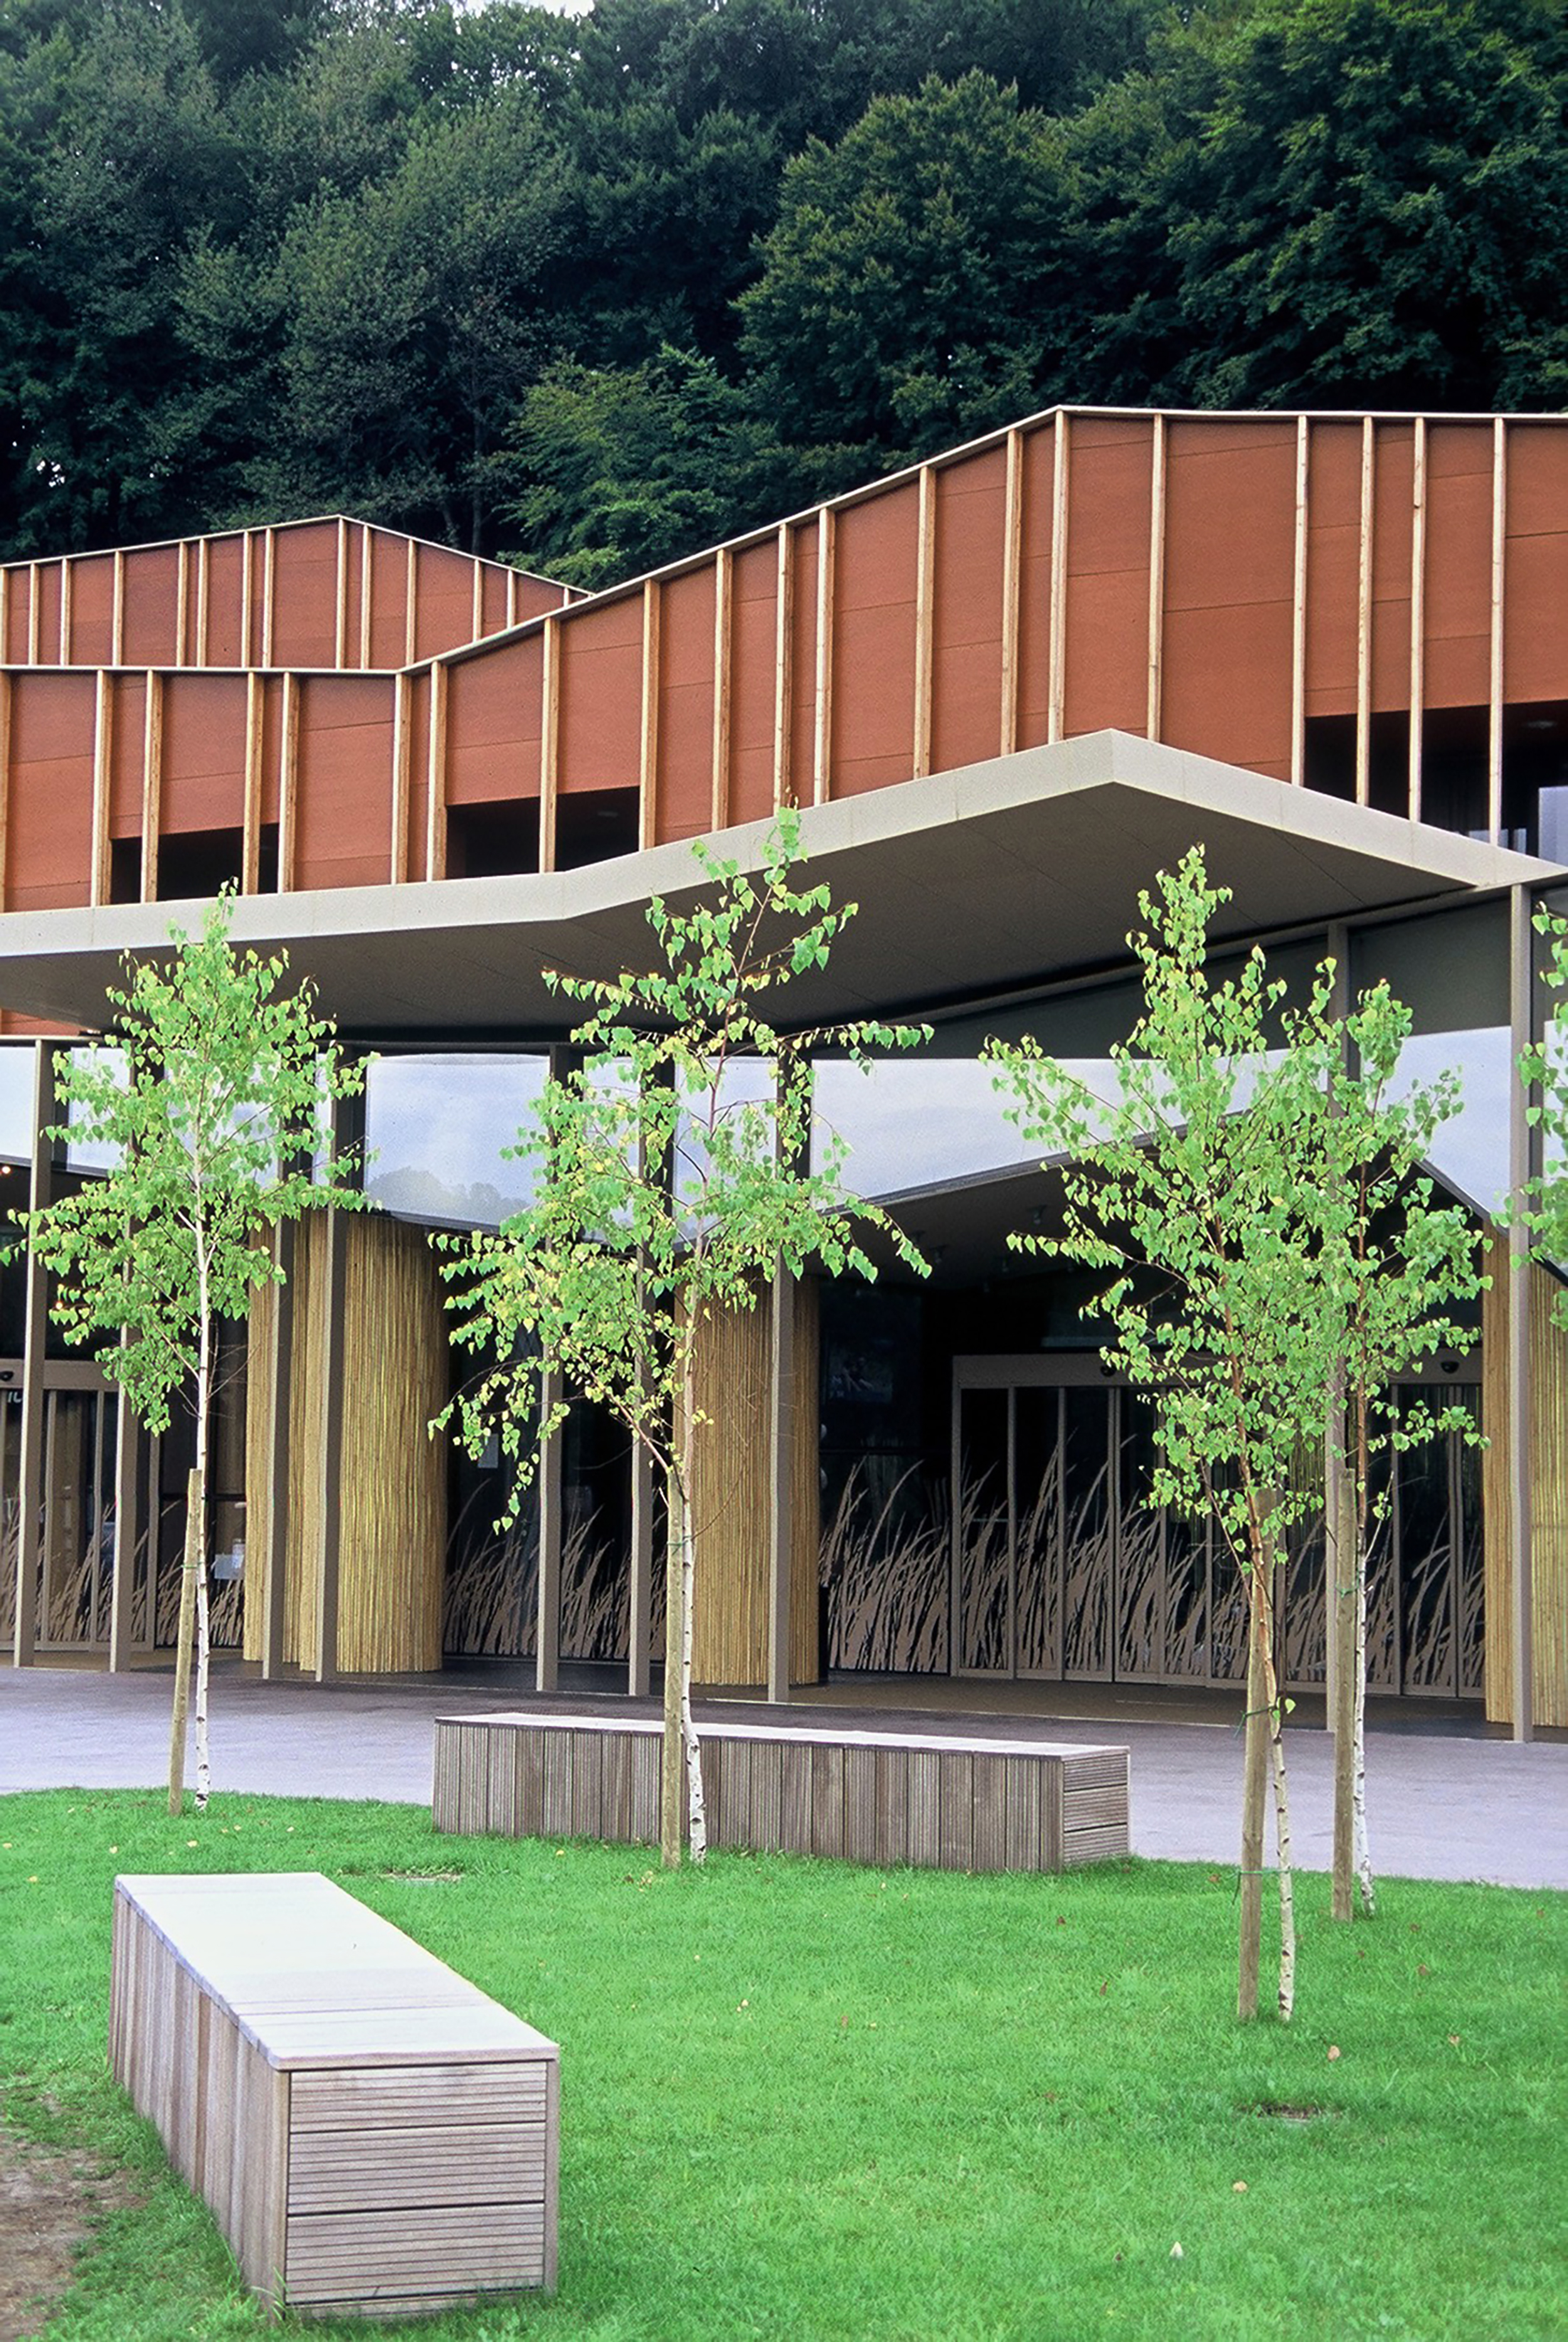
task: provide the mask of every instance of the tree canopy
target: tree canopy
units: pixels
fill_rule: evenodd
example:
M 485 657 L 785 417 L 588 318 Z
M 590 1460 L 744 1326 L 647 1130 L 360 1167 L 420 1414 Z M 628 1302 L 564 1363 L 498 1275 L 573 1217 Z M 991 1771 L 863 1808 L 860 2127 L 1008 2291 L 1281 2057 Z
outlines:
M 1047 402 L 1554 407 L 1568 372 L 1559 289 L 1568 252 L 1568 35 L 1551 0 L 1222 0 L 1174 12 L 1161 0 L 601 0 L 583 16 L 500 0 L 14 0 L 0 25 L 0 551 L 13 558 L 339 507 L 599 582 Z

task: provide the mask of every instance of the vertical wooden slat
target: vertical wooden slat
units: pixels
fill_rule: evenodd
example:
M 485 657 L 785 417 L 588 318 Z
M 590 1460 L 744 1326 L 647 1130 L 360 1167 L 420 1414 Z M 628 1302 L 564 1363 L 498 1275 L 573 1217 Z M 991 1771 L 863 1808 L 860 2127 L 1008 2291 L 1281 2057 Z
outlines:
M 417 656 L 418 577 L 418 544 L 411 537 L 407 543 L 405 585 L 404 638 L 405 664 L 413 665 Z
M 362 526 L 360 533 L 360 564 L 359 649 L 358 663 L 361 669 L 367 669 L 372 666 L 374 570 L 374 532 L 367 523 Z
M 475 558 L 473 565 L 472 591 L 471 630 L 473 638 L 476 640 L 482 637 L 485 632 L 484 614 L 484 570 L 480 562 Z
M 1308 544 L 1309 420 L 1305 413 L 1297 415 L 1295 460 L 1292 622 L 1291 750 L 1291 781 L 1300 787 L 1305 783 L 1305 679 L 1306 659 Z
M 556 815 L 560 701 L 561 619 L 553 615 L 545 616 L 542 630 L 542 726 L 539 803 L 539 867 L 542 872 L 554 871 L 556 865 Z
M 722 545 L 714 555 L 714 605 L 713 734 L 710 818 L 711 826 L 715 832 L 728 826 L 729 814 L 731 751 L 731 684 L 733 632 L 734 563 L 730 548 Z
M 189 541 L 182 540 L 178 545 L 176 560 L 175 637 L 169 665 L 177 667 L 187 664 L 191 589 Z
M 348 636 L 348 522 L 340 516 L 335 525 L 335 668 L 341 670 L 346 666 Z
M 260 672 L 253 668 L 247 672 L 244 787 L 241 890 L 247 895 L 258 892 L 260 870 L 260 837 L 263 784 L 264 684 Z
M 1151 519 L 1150 531 L 1146 736 L 1151 741 L 1159 739 L 1162 710 L 1166 501 L 1166 419 L 1161 413 L 1152 417 L 1151 462 Z
M 442 661 L 434 660 L 430 667 L 430 698 L 427 756 L 425 877 L 431 881 L 445 877 L 447 830 L 445 793 L 447 705 L 447 668 Z
M 275 616 L 276 574 L 276 529 L 269 525 L 264 532 L 261 658 L 263 666 L 270 669 L 273 665 L 275 636 Z
M 13 651 L 14 603 L 17 573 L 14 565 L 0 566 L 0 665 L 8 666 L 15 663 Z
M 29 608 L 27 663 L 35 666 L 40 662 L 40 641 L 41 565 L 35 561 L 29 564 Z
M 204 537 L 197 542 L 196 553 L 195 666 L 204 668 L 208 663 L 210 606 L 210 543 Z
M 290 672 L 283 676 L 280 718 L 279 820 L 279 892 L 291 890 L 295 886 L 297 842 L 297 795 L 300 719 L 300 679 Z
M 929 774 L 931 767 L 934 655 L 936 484 L 932 465 L 922 465 L 918 476 L 916 567 L 914 589 L 914 656 L 912 772 L 916 778 Z
M 791 1596 L 794 1546 L 795 1324 L 795 1278 L 782 1260 L 774 1269 L 770 1297 L 768 1405 L 768 1560 L 766 1682 L 769 1701 L 787 1701 L 790 1692 L 792 1667 Z
M 24 1317 L 16 1566 L 13 1662 L 18 1667 L 31 1663 L 35 1650 L 44 1485 L 45 1355 L 47 1317 L 47 1273 L 32 1240 L 27 1245 Z M 35 1044 L 29 1205 L 36 1211 L 53 1201 L 55 1147 L 46 1133 L 58 1116 L 53 1042 Z
M 1494 846 L 1501 842 L 1503 821 L 1503 752 L 1504 581 L 1506 511 L 1506 426 L 1503 416 L 1496 416 L 1493 424 L 1492 519 L 1489 649 L 1488 806 L 1489 836 Z
M 12 754 L 13 679 L 9 674 L 0 674 L 0 911 L 6 907 L 9 859 L 9 820 L 12 775 Z
M 404 671 L 394 677 L 391 807 L 390 876 L 394 885 L 407 880 L 409 866 L 412 734 L 412 678 Z
M 146 672 L 144 728 L 141 900 L 147 902 L 157 900 L 162 779 L 164 676 L 151 668 Z
M 253 663 L 253 629 L 255 599 L 254 584 L 254 534 L 248 527 L 240 534 L 241 565 L 241 595 L 239 636 L 239 665 L 249 667 Z
M 92 857 L 89 902 L 99 906 L 109 900 L 111 857 L 110 833 L 110 806 L 112 741 L 112 695 L 110 673 L 100 667 L 95 674 L 94 732 L 92 815 Z
M 775 665 L 773 751 L 773 801 L 774 811 L 794 801 L 791 766 L 794 656 L 794 575 L 793 535 L 786 523 L 778 529 L 775 572 Z
M 124 665 L 125 559 L 123 550 L 116 550 L 114 555 L 112 621 L 112 662 L 116 667 Z
M 656 838 L 660 684 L 661 680 L 661 586 L 655 579 L 644 582 L 643 594 L 641 686 L 639 736 L 639 847 L 645 849 L 654 844 Z
M 813 803 L 826 803 L 831 796 L 832 771 L 835 516 L 831 507 L 823 506 L 818 514 L 813 793 Z
M 1015 427 L 1007 433 L 1004 523 L 1001 618 L 1001 696 L 998 752 L 1005 756 L 1016 750 L 1020 663 L 1019 653 L 1023 528 L 1023 433 Z
M 63 557 L 59 563 L 60 577 L 60 599 L 58 663 L 62 666 L 70 665 L 74 645 L 74 588 L 75 564 L 68 557 Z
M 1408 816 L 1413 821 L 1423 818 L 1423 770 L 1427 505 L 1427 428 L 1425 417 L 1417 416 L 1413 423 L 1410 636 L 1410 713 L 1408 744 Z
M 1373 580 L 1375 442 L 1373 417 L 1363 416 L 1360 479 L 1356 655 L 1355 797 L 1360 806 L 1370 803 L 1370 739 L 1372 675 Z
M 509 629 L 517 624 L 519 575 L 515 568 L 508 567 L 505 581 L 505 603 L 506 625 Z
M 1049 606 L 1049 659 L 1047 741 L 1061 740 L 1064 720 L 1067 566 L 1067 536 L 1069 523 L 1069 474 L 1070 454 L 1069 419 L 1065 411 L 1058 408 L 1054 420 L 1053 515 Z

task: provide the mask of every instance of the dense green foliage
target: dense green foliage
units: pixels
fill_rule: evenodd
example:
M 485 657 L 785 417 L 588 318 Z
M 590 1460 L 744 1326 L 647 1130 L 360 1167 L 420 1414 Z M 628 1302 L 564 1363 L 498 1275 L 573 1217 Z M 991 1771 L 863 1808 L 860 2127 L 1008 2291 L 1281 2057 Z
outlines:
M 1551 407 L 1568 379 L 1560 288 L 1568 272 L 1568 36 L 1551 0 L 600 0 L 583 16 L 500 0 L 10 0 L 0 25 L 0 551 L 16 556 L 341 506 L 597 585 L 1051 401 Z
M 111 1878 L 118 1871 L 322 1869 L 563 2045 L 561 2291 L 554 2301 L 445 2315 L 411 2330 L 360 2320 L 312 2322 L 322 2342 L 413 2332 L 432 2341 L 729 2342 L 761 2335 L 818 2342 L 1523 2342 L 1561 2332 L 1560 2165 L 1562 1895 L 1393 1882 L 1375 1924 L 1335 1929 L 1321 1877 L 1302 1897 L 1314 1988 L 1292 2031 L 1237 2027 L 1222 2011 L 1233 1874 L 1167 1865 L 1114 1865 L 1063 1877 L 976 1877 L 718 1854 L 703 1871 L 659 1872 L 634 1848 L 438 1837 L 414 1809 L 219 1797 L 202 1822 L 172 1827 L 150 1796 L 71 1792 L 0 1799 L 0 2081 L 12 2123 L 128 2166 L 146 2200 L 115 2215 L 48 2330 L 56 2342 L 161 2342 L 266 2332 L 212 2225 L 108 2079 L 105 2065 Z

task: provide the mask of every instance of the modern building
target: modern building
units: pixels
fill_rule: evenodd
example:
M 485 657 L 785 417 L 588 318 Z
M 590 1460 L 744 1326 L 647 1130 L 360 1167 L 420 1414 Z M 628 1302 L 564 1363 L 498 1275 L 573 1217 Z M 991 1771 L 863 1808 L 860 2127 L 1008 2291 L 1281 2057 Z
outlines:
M 865 1079 L 821 1063 L 818 1107 L 849 1142 L 852 1180 L 893 1207 L 934 1263 L 927 1284 L 804 1285 L 711 1330 L 695 1630 L 698 1678 L 784 1693 L 842 1669 L 1039 1681 L 1213 1685 L 1242 1673 L 1240 1592 L 1209 1526 L 1149 1509 L 1147 1414 L 1101 1366 L 1078 1282 L 1010 1254 L 1008 1231 L 1049 1221 L 1055 1188 L 1003 1118 L 979 1054 L 988 1034 L 1029 1032 L 1064 1057 L 1099 1060 L 1136 1013 L 1124 939 L 1139 891 L 1195 840 L 1231 896 L 1219 941 L 1300 976 L 1330 947 L 1357 986 L 1385 974 L 1413 1011 L 1413 1074 L 1458 1066 L 1467 1099 L 1433 1167 L 1487 1222 L 1527 1168 L 1532 1142 L 1513 1060 L 1543 1016 L 1533 907 L 1568 899 L 1568 420 L 1546 418 L 1057 411 L 596 596 L 339 518 L 0 570 L 0 1145 L 36 1196 L 92 1166 L 43 1146 L 51 1054 L 30 1036 L 98 1028 L 121 953 L 166 946 L 171 911 L 235 880 L 240 939 L 287 951 L 349 1041 L 368 1050 L 368 1178 L 384 1211 L 302 1231 L 288 1286 L 254 1317 L 220 1431 L 222 1631 L 269 1671 L 429 1670 L 457 1653 L 528 1659 L 545 1687 L 564 1660 L 595 1658 L 645 1688 L 654 1633 L 656 1496 L 604 1423 L 577 1409 L 513 1534 L 493 1532 L 500 1479 L 425 1437 L 452 1375 L 429 1229 L 500 1217 L 522 1175 L 504 1153 L 567 1028 L 543 970 L 613 973 L 646 949 L 645 904 L 695 886 L 689 839 L 718 832 L 744 860 L 781 804 L 799 804 L 813 870 L 860 909 L 826 969 L 799 986 L 801 1022 L 873 1010 L 928 1021 L 930 1047 Z M 1374 1579 L 1371 1681 L 1390 1695 L 1476 1703 L 1519 1733 L 1568 1720 L 1568 1342 L 1519 1234 L 1498 1236 L 1474 1346 L 1432 1369 L 1487 1434 L 1484 1451 L 1449 1435 L 1399 1457 Z M 124 1666 L 167 1635 L 180 1536 L 181 1443 L 143 1439 L 100 1378 L 48 1332 L 43 1277 L 18 1263 L 1 1296 L 6 1613 L 14 1658 L 92 1649 Z M 1325 1669 L 1321 1541 L 1304 1534 L 1290 1558 L 1282 1656 L 1288 1683 L 1321 1686 Z

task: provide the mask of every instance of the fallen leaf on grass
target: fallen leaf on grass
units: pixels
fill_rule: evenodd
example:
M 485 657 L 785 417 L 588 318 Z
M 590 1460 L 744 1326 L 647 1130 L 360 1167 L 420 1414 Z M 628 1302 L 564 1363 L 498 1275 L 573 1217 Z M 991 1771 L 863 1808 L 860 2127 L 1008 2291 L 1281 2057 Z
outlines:
M 1327 2059 L 1331 2062 L 1338 2060 L 1342 2054 L 1340 2048 L 1336 2046 L 1330 2046 L 1327 2050 Z

